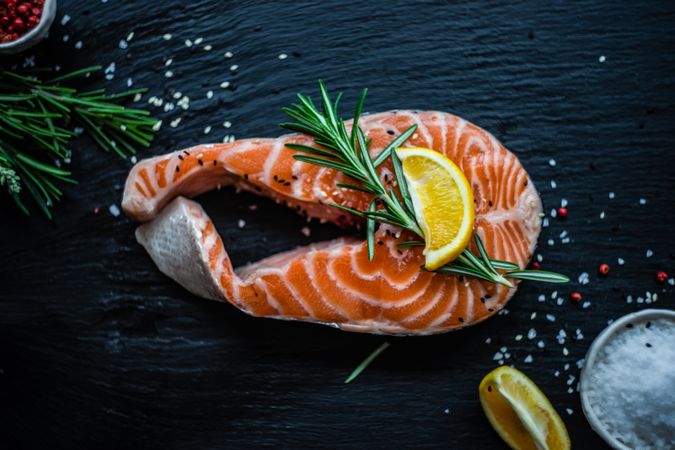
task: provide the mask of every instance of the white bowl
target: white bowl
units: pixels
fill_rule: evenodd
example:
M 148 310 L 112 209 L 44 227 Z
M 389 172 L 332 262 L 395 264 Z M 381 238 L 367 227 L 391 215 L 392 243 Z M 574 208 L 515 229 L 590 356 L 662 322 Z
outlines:
M 45 38 L 56 15 L 56 0 L 46 0 L 43 7 L 43 10 L 39 24 L 27 33 L 21 36 L 17 40 L 7 43 L 0 43 L 0 54 L 9 55 L 18 53 L 29 48 L 38 43 Z
M 584 366 L 580 376 L 580 393 L 582 408 L 586 417 L 594 431 L 599 435 L 612 447 L 618 450 L 634 450 L 615 438 L 607 429 L 601 418 L 597 416 L 591 405 L 590 401 L 586 392 L 590 382 L 591 373 L 594 365 L 598 360 L 598 355 L 604 346 L 625 329 L 625 327 L 628 323 L 635 325 L 659 319 L 666 319 L 675 320 L 675 311 L 663 309 L 647 309 L 626 315 L 616 320 L 599 334 L 595 339 L 589 349 L 586 356 Z

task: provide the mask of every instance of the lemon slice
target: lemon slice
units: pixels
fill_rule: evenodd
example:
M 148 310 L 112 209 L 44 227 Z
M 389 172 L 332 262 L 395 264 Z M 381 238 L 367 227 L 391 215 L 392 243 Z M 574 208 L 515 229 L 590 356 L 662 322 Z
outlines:
M 501 366 L 485 376 L 479 387 L 480 402 L 487 417 L 493 427 L 510 447 L 517 450 L 569 450 L 571 446 L 569 435 L 563 422 L 547 398 L 535 384 L 524 374 L 516 369 L 506 366 Z
M 425 266 L 428 270 L 434 270 L 453 260 L 464 250 L 471 238 L 474 219 L 474 203 L 472 191 L 466 178 L 459 168 L 450 160 L 440 153 L 427 148 L 398 148 L 396 153 L 402 164 L 403 173 L 408 185 L 415 214 L 424 235 L 426 245 L 424 250 Z

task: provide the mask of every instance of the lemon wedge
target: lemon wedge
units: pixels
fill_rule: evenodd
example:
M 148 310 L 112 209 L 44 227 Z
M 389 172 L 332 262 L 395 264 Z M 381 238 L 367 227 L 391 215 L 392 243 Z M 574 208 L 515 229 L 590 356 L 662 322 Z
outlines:
M 401 162 L 404 176 L 407 182 L 415 214 L 424 235 L 426 245 L 424 250 L 425 266 L 428 270 L 435 270 L 453 260 L 463 251 L 471 239 L 474 220 L 474 201 L 470 185 L 459 167 L 441 153 L 425 148 L 397 148 L 396 153 Z
M 518 370 L 507 366 L 501 366 L 485 376 L 479 387 L 480 402 L 487 417 L 493 427 L 508 445 L 515 450 L 566 450 L 571 448 L 570 439 L 564 423 L 547 398 L 530 378 Z

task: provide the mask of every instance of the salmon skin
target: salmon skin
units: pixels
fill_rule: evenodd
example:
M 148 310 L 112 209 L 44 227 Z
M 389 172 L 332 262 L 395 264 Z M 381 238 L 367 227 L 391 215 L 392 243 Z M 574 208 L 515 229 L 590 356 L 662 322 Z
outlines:
M 348 331 L 382 334 L 419 335 L 442 333 L 477 323 L 501 310 L 517 289 L 478 280 L 421 270 L 424 259 L 421 248 L 398 249 L 396 244 L 415 238 L 408 232 L 382 224 L 376 232 L 374 258 L 369 262 L 366 241 L 344 238 L 302 247 L 235 269 L 211 220 L 199 205 L 188 198 L 228 184 L 275 199 L 309 217 L 349 227 L 361 220 L 329 205 L 333 203 L 366 210 L 370 198 L 362 192 L 337 188 L 336 183 L 351 182 L 342 173 L 295 160 L 294 151 L 285 147 L 287 143 L 313 144 L 311 136 L 292 134 L 273 139 L 246 139 L 225 144 L 203 145 L 140 161 L 133 167 L 126 182 L 122 205 L 127 216 L 146 223 L 139 226 L 135 234 L 161 271 L 198 296 L 230 303 L 252 316 L 322 323 Z M 476 215 L 474 231 L 480 236 L 491 258 L 511 261 L 524 268 L 532 256 L 541 227 L 541 201 L 535 187 L 516 156 L 504 148 L 492 135 L 456 116 L 440 112 L 390 111 L 361 117 L 359 124 L 372 141 L 370 151 L 374 157 L 395 137 L 415 123 L 418 128 L 405 145 L 435 149 L 454 161 L 466 175 L 474 194 Z M 385 185 L 393 185 L 393 170 L 388 161 L 377 169 Z

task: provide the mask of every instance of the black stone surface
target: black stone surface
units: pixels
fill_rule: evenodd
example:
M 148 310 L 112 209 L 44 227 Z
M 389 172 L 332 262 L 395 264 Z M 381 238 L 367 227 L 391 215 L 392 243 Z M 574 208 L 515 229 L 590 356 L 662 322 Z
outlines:
M 276 136 L 282 112 L 296 92 L 315 93 L 318 78 L 347 93 L 350 108 L 360 88 L 369 87 L 368 111 L 402 108 L 435 109 L 455 113 L 489 130 L 521 159 L 540 191 L 548 212 L 566 198 L 570 215 L 564 223 L 553 219 L 539 240 L 544 267 L 569 273 L 575 282 L 560 288 L 526 282 L 508 306 L 509 313 L 458 333 L 422 338 L 390 338 L 391 346 L 353 385 L 343 385 L 344 377 L 385 338 L 344 333 L 320 326 L 250 318 L 231 306 L 197 299 L 160 274 L 133 237 L 135 223 L 107 212 L 110 204 L 118 204 L 130 163 L 99 151 L 85 137 L 77 142 L 71 167 L 80 184 L 69 187 L 52 223 L 38 215 L 25 219 L 4 197 L 0 208 L 0 429 L 3 448 L 504 448 L 480 411 L 477 384 L 496 364 L 492 357 L 505 345 L 513 363 L 537 382 L 563 416 L 576 448 L 604 448 L 583 417 L 577 393 L 568 394 L 568 374 L 578 377 L 577 362 L 609 319 L 652 305 L 627 303 L 624 297 L 658 293 L 656 307 L 673 308 L 673 288 L 654 281 L 656 270 L 674 272 L 673 201 L 675 149 L 675 5 L 671 2 L 403 2 L 397 1 L 343 2 L 91 1 L 62 0 L 50 38 L 33 51 L 37 65 L 61 65 L 63 69 L 115 62 L 114 80 L 92 79 L 87 84 L 122 91 L 128 80 L 167 100 L 176 90 L 191 98 L 189 111 L 152 109 L 165 122 L 157 140 L 140 158 L 234 135 L 238 137 Z M 302 236 L 303 219 L 270 201 L 227 189 L 200 197 L 222 235 L 236 265 L 300 245 L 338 235 L 337 228 L 311 223 L 312 237 Z M 591 303 L 587 309 L 566 300 L 560 307 L 550 296 L 557 289 L 561 297 L 576 289 Z M 585 337 L 566 341 L 567 357 L 555 337 L 561 328 L 573 337 L 578 327 Z M 595 272 L 600 262 L 611 264 L 611 276 L 599 280 Z M 591 274 L 588 286 L 576 283 L 581 272 Z M 514 340 L 532 328 L 538 338 Z M 201 38 L 201 45 L 186 48 L 184 40 Z M 571 243 L 561 245 L 562 230 L 568 231 Z M 134 32 L 125 50 L 118 43 Z M 169 121 L 184 117 L 175 129 Z M 73 18 L 61 26 L 65 13 Z

